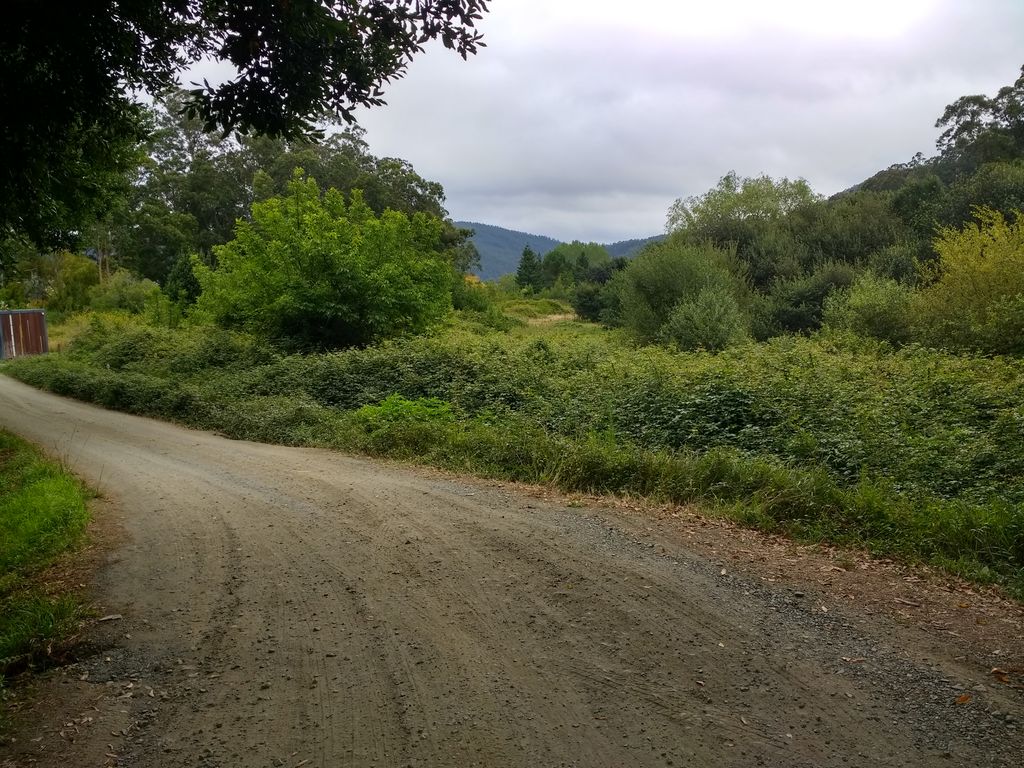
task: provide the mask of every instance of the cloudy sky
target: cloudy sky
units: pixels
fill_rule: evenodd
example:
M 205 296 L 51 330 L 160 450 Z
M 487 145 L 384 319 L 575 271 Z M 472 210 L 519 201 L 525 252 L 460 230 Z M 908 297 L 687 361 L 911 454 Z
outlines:
M 992 93 L 1015 79 L 1024 61 L 1024 0 L 632 0 L 628 3 L 593 0 L 494 0 L 481 25 L 488 47 L 466 62 L 437 45 L 413 61 L 405 78 L 389 86 L 386 107 L 358 112 L 374 154 L 406 158 L 426 177 L 444 183 L 451 216 L 569 239 L 608 241 L 659 233 L 672 200 L 704 192 L 731 168 L 741 174 L 804 177 L 821 194 L 837 192 L 918 151 L 934 153 L 935 121 L 946 104 L 967 93 Z

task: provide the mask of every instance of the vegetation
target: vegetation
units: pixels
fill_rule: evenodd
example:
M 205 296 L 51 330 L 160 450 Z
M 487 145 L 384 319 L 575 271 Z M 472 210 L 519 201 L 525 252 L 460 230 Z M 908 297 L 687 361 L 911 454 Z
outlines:
M 75 629 L 81 616 L 81 607 L 73 595 L 51 594 L 37 583 L 39 572 L 79 541 L 87 521 L 86 494 L 79 482 L 52 462 L 46 460 L 33 448 L 10 434 L 0 431 L 0 541 L 4 542 L 0 550 L 0 688 L 5 674 L 33 665 L 47 657 L 54 643 Z
M 889 345 L 846 335 L 778 338 L 767 344 L 732 347 L 722 353 L 676 353 L 656 347 L 634 348 L 623 335 L 578 322 L 494 331 L 468 321 L 456 321 L 443 333 L 321 355 L 284 355 L 251 336 L 199 327 L 171 330 L 112 316 L 96 317 L 65 355 L 9 364 L 6 371 L 32 384 L 111 407 L 168 418 L 248 439 L 327 446 L 421 461 L 495 477 L 553 483 L 565 489 L 646 495 L 678 502 L 702 501 L 753 525 L 813 540 L 827 539 L 934 562 L 974 578 L 1024 589 L 1024 489 L 1018 481 L 1024 466 L 1024 373 L 1019 362 L 957 356 L 911 346 L 895 352 Z
M 81 225 L 109 206 L 108 192 L 121 172 L 131 167 L 134 147 L 147 133 L 143 112 L 128 93 L 141 89 L 155 95 L 173 87 L 177 75 L 191 63 L 207 58 L 228 62 L 238 74 L 221 85 L 204 84 L 189 93 L 185 109 L 206 129 L 293 138 L 313 131 L 313 122 L 329 116 L 350 121 L 354 105 L 382 105 L 381 86 L 402 75 L 409 60 L 435 38 L 464 57 L 476 52 L 482 37 L 473 27 L 487 9 L 486 0 L 386 0 L 371 2 L 240 3 L 229 0 L 162 0 L 158 2 L 89 5 L 61 15 L 40 4 L 20 3 L 9 14 L 0 36 L 0 88 L 5 104 L 0 154 L 6 159 L 0 178 L 0 238 L 27 237 L 41 246 L 68 245 Z
M 112 407 L 167 418 L 249 439 L 336 447 L 583 491 L 646 495 L 676 502 L 699 502 L 751 525 L 814 541 L 827 540 L 929 562 L 1024 596 L 1024 370 L 1024 295 L 1020 201 L 1024 196 L 1024 152 L 1016 142 L 1019 115 L 1010 108 L 1021 81 L 982 107 L 977 125 L 967 102 L 951 106 L 943 120 L 955 128 L 934 158 L 915 157 L 830 200 L 819 197 L 804 182 L 727 174 L 714 189 L 671 206 L 668 235 L 627 260 L 594 243 L 564 243 L 539 254 L 527 243 L 516 274 L 485 284 L 469 275 L 477 258 L 465 231 L 446 219 L 443 190 L 399 160 L 371 157 L 356 130 L 318 146 L 265 139 L 215 142 L 198 125 L 165 111 L 154 116 L 161 126 L 116 213 L 97 221 L 95 262 L 71 253 L 35 254 L 10 246 L 0 296 L 32 299 L 64 313 L 91 308 L 63 355 L 8 363 L 3 370 L 35 385 Z M 314 169 L 322 188 L 296 168 Z
M 742 285 L 731 276 L 728 264 L 729 254 L 710 246 L 696 246 L 674 237 L 648 248 L 629 265 L 610 289 L 617 291 L 616 301 L 619 308 L 619 322 L 641 342 L 649 343 L 661 339 L 685 349 L 695 349 L 702 346 L 712 349 L 722 349 L 731 339 L 741 340 L 745 334 L 734 292 L 742 292 Z
M 1008 223 L 1000 212 L 977 208 L 977 220 L 960 229 L 943 229 L 935 243 L 938 259 L 926 274 L 928 285 L 914 297 L 914 308 L 922 327 L 920 334 L 923 340 L 957 349 L 974 350 L 992 353 L 1024 354 L 1024 216 L 1017 210 L 1014 223 Z
M 322 195 L 315 181 L 298 176 L 289 184 L 288 195 L 254 203 L 251 221 L 239 221 L 235 239 L 214 249 L 217 266 L 210 269 L 197 258 L 193 266 L 201 291 L 196 310 L 222 326 L 241 328 L 300 348 L 361 345 L 403 333 L 420 332 L 441 318 L 451 305 L 451 266 L 443 254 L 442 221 L 421 212 L 411 218 L 390 209 L 377 218 L 357 191 L 347 203 L 342 194 L 333 189 Z

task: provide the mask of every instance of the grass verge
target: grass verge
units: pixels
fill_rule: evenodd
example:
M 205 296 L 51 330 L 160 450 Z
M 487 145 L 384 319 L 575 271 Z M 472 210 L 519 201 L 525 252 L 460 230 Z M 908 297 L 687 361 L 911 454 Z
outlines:
M 52 593 L 41 578 L 44 569 L 79 542 L 88 520 L 87 499 L 89 495 L 82 483 L 55 463 L 45 458 L 31 445 L 0 429 L 0 695 L 5 676 L 42 664 L 52 655 L 54 647 L 77 627 L 83 611 L 77 596 Z

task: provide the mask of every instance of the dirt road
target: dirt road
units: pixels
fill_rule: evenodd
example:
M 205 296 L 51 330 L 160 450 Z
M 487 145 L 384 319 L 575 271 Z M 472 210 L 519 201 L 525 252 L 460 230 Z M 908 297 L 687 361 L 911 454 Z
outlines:
M 99 571 L 94 593 L 102 612 L 123 617 L 96 624 L 87 637 L 92 653 L 43 679 L 12 743 L 0 747 L 0 765 L 222 767 L 297 766 L 1019 766 L 1024 752 L 1021 693 L 994 682 L 958 648 L 852 606 L 824 605 L 820 594 L 747 576 L 687 547 L 679 532 L 662 523 L 642 528 L 613 509 L 566 507 L 506 488 L 326 452 L 240 442 L 55 398 L 0 376 L 0 423 L 61 457 L 106 496 L 102 515 L 119 526 L 120 539 Z

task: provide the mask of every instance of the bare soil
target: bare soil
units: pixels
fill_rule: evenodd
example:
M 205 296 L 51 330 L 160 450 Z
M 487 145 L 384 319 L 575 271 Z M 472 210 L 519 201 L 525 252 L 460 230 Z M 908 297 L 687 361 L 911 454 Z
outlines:
M 239 442 L 61 399 L 0 377 L 0 425 L 42 445 L 104 494 L 97 514 L 110 541 L 90 587 L 100 620 L 85 630 L 77 661 L 41 676 L 19 690 L 13 737 L 0 747 L 0 766 L 149 766 L 192 768 L 273 766 L 1020 766 L 1024 755 L 1024 613 L 1018 603 L 926 571 L 750 532 L 685 509 L 572 497 L 376 462 L 325 451 Z

